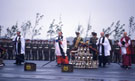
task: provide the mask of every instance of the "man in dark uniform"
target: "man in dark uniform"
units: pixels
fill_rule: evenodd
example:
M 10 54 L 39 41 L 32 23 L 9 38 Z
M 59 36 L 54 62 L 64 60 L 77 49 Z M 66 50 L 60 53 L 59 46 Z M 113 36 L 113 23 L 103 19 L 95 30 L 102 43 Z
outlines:
M 120 46 L 118 45 L 119 41 L 118 40 L 114 42 L 113 48 L 114 54 L 114 59 L 113 57 L 114 62 L 119 63 L 120 63 Z
M 44 58 L 42 57 L 43 47 L 42 41 L 41 39 L 38 43 L 38 60 L 42 60 Z
M 48 51 L 50 51 L 49 55 L 50 53 L 50 61 L 54 61 L 55 59 L 55 49 L 54 44 L 55 46 L 55 41 L 51 41 L 50 44 L 50 48 L 52 48 Z
M 43 47 L 44 48 L 43 52 L 44 60 L 48 61 L 49 59 L 49 44 L 48 40 L 45 40 Z
M 89 42 L 90 46 L 93 46 L 91 47 L 97 49 L 97 45 L 96 45 L 98 38 L 97 37 L 97 33 L 93 32 L 92 33 L 92 37 L 91 37 Z M 90 53 L 94 54 L 93 55 L 93 60 L 96 61 L 98 56 L 96 53 L 96 51 L 90 50 Z
M 4 40 L 3 46 L 4 50 L 5 48 L 7 52 L 8 50 L 8 45 L 7 38 L 5 42 Z M 6 58 L 5 56 L 4 59 Z
M 70 60 L 70 53 L 72 46 L 71 46 L 69 41 L 67 41 L 67 52 L 68 60 Z
M 9 60 L 13 60 L 13 44 L 10 40 L 10 42 L 8 42 L 8 48 L 7 52 L 8 54 L 8 58 Z
M 80 38 L 80 33 L 78 32 L 76 32 L 76 36 L 73 41 L 73 49 L 76 50 L 77 50 L 79 45 L 83 42 L 83 38 L 81 36 Z
M 32 54 L 33 60 L 37 60 L 37 56 L 38 50 L 37 41 L 35 40 L 33 40 L 32 45 Z
M 26 54 L 25 57 L 26 55 L 26 60 L 30 60 L 31 56 L 31 45 L 30 40 L 26 40 L 26 47 L 25 48 Z
M 135 65 L 135 40 L 131 40 L 131 53 L 132 63 L 134 63 Z
M 80 33 L 78 32 L 76 32 L 76 36 L 73 41 L 72 50 L 76 51 L 78 48 L 83 42 L 83 38 L 81 36 L 80 38 Z M 75 60 L 75 53 L 72 53 L 71 51 L 72 56 L 71 54 L 71 59 L 74 60 Z

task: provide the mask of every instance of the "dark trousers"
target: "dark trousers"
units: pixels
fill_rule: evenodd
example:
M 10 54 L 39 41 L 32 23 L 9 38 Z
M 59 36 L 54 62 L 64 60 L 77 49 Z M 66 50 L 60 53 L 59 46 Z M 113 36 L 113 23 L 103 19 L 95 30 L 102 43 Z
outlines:
M 24 62 L 24 55 L 22 54 L 18 54 L 20 55 L 16 55 L 16 64 L 22 64 L 20 63 Z
M 114 62 L 118 63 L 122 62 L 120 61 L 121 59 L 120 58 L 120 54 L 118 52 L 114 52 Z
M 96 61 L 98 56 L 97 56 L 96 52 L 93 52 L 93 60 Z
M 30 51 L 26 51 L 25 58 L 26 56 L 26 60 L 30 60 Z
M 103 68 L 105 66 L 107 61 L 107 57 L 105 56 L 99 56 L 99 66 L 102 66 L 103 63 Z
M 111 62 L 111 56 L 107 56 L 107 63 L 110 64 Z
M 54 61 L 55 59 L 55 51 L 51 51 L 50 54 L 50 61 Z
M 67 52 L 68 60 L 69 62 L 70 60 L 70 52 Z
M 8 50 L 8 58 L 9 60 L 13 60 L 13 51 L 12 50 Z
M 37 60 L 37 51 L 32 51 L 32 58 L 33 60 Z
M 41 50 L 39 53 L 38 51 L 38 60 L 42 60 L 43 59 L 42 55 L 43 57 L 42 52 Z
M 49 52 L 46 52 L 45 50 L 44 55 L 44 60 L 49 61 Z

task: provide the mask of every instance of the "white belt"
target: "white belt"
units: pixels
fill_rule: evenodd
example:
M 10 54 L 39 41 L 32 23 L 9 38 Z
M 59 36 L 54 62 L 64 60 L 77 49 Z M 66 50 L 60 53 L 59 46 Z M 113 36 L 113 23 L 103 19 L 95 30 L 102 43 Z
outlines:
M 27 47 L 25 48 L 29 48 L 31 47 Z
M 36 48 L 38 47 L 34 47 L 32 48 Z
M 47 48 L 49 47 L 44 47 Z

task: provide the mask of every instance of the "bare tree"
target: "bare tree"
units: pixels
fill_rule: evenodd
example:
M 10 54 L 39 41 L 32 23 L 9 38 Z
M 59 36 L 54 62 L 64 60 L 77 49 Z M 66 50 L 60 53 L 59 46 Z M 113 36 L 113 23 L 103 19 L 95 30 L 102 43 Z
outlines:
M 55 23 L 55 19 L 54 18 L 51 24 L 50 23 L 49 30 L 47 32 L 47 37 L 48 35 L 51 41 L 52 37 L 53 35 L 54 37 L 55 32 L 54 28 L 55 26 L 54 21 Z
M 55 24 L 55 28 L 56 32 L 55 30 L 56 34 L 58 31 L 62 31 L 63 24 L 61 19 L 61 15 L 59 18 L 59 20 L 58 24 Z
M 81 33 L 79 34 L 81 35 L 82 34 L 84 30 L 83 26 L 79 24 L 76 31 Z
M 29 21 L 25 22 L 27 23 L 23 23 L 21 27 L 22 33 L 24 37 L 25 39 L 26 37 L 26 36 L 30 31 L 31 26 L 31 22 Z
M 15 26 L 14 24 L 10 29 L 9 27 L 6 29 L 7 33 L 5 34 L 5 38 L 13 38 L 14 35 L 15 37 L 17 30 L 18 32 L 18 27 L 17 22 Z
M 57 23 L 55 23 L 55 19 L 54 18 L 51 24 L 50 23 L 49 30 L 47 32 L 47 36 L 49 36 L 51 41 L 52 39 L 52 38 L 56 33 L 57 35 L 58 31 L 62 31 L 63 24 L 61 19 L 61 15 L 59 18 L 59 22 Z
M 87 40 L 88 34 L 92 27 L 90 24 L 90 17 L 88 23 L 88 24 L 86 32 L 85 41 Z
M 38 26 L 40 21 L 43 17 L 45 15 L 40 15 L 38 12 L 36 15 L 35 25 L 32 27 L 31 26 L 32 30 L 32 33 L 31 31 L 32 35 L 32 39 L 31 37 L 32 40 L 35 36 L 42 34 L 40 32 L 41 29 L 42 31 L 42 27 L 40 27 Z
M 132 15 L 129 19 L 129 34 L 128 32 L 129 35 L 128 36 L 132 37 L 130 36 L 134 35 L 135 29 L 135 24 L 134 17 Z
M 114 22 L 112 22 L 112 24 L 106 29 L 103 28 L 103 32 L 106 34 L 110 34 L 110 36 L 113 32 L 112 29 L 114 25 Z
M 2 35 L 1 34 L 3 26 L 0 25 L 0 38 Z
M 114 35 L 113 35 L 115 40 L 119 40 L 120 39 L 122 35 L 125 30 L 123 27 L 126 25 L 124 24 L 120 25 L 120 21 L 117 21 L 116 26 L 115 24 L 115 29 L 112 31 L 114 31 Z
M 113 21 L 112 23 L 107 29 L 103 29 L 103 32 L 106 34 L 112 35 L 112 33 L 115 40 L 119 40 L 125 30 L 124 28 L 125 24 L 120 25 L 122 24 L 120 24 L 120 20 L 116 22 L 116 25 Z

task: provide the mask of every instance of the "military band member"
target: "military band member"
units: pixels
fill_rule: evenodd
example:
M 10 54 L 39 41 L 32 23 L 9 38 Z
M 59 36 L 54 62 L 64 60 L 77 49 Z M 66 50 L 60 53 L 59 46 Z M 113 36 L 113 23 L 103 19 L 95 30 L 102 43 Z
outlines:
M 22 37 L 20 33 L 22 32 L 18 31 L 17 34 L 17 36 L 13 39 L 15 46 L 16 60 L 17 61 L 13 64 L 21 65 L 22 62 L 24 62 L 24 58 L 25 50 L 25 38 L 24 40 L 23 35 Z
M 80 37 L 80 33 L 78 32 L 76 32 L 76 36 L 73 41 L 73 49 L 76 50 L 77 50 L 79 45 L 81 45 L 82 42 L 83 44 L 83 38 Z
M 92 45 L 92 48 L 97 49 L 97 45 L 96 45 L 98 38 L 97 37 L 97 33 L 93 32 L 92 33 L 92 38 L 91 36 L 89 43 L 91 47 Z M 98 56 L 96 51 L 92 50 L 89 51 L 93 54 L 93 60 L 96 61 Z

